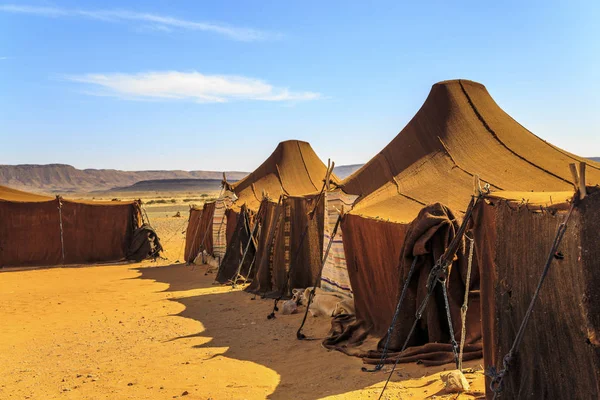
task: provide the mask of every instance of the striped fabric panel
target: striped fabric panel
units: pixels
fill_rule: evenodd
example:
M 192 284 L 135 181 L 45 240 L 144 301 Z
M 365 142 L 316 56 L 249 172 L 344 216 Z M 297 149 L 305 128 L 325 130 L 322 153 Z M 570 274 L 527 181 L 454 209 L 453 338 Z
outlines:
M 227 218 L 225 212 L 233 204 L 233 192 L 225 191 L 221 197 L 216 200 L 215 209 L 213 217 L 213 251 L 214 257 L 218 260 L 222 260 L 227 248 L 226 237 Z
M 284 234 L 284 261 L 286 276 L 288 276 L 290 268 L 290 262 L 291 256 L 290 252 L 291 246 L 290 247 L 291 225 L 291 206 L 288 202 L 285 205 Z
M 340 226 L 338 230 L 322 272 L 321 281 L 321 287 L 326 290 L 343 293 L 347 295 L 351 295 L 352 291 L 347 269 L 343 243 L 343 234 Z M 323 251 L 325 252 L 340 211 L 347 212 L 351 210 L 354 203 L 358 196 L 349 195 L 340 190 L 325 192 L 325 205 L 326 209 L 324 225 L 324 232 Z

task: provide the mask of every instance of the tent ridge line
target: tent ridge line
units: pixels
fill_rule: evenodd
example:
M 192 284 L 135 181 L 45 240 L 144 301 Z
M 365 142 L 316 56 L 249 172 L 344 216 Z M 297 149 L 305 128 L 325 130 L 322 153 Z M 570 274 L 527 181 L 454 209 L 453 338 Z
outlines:
M 519 154 L 506 145 L 498 136 L 496 133 L 489 125 L 482 116 L 464 87 L 461 80 L 458 80 L 459 84 L 463 93 L 472 109 L 475 114 L 484 127 L 491 135 L 496 141 L 511 153 L 522 160 L 536 168 L 558 179 L 571 185 L 573 183 L 568 180 L 547 170 L 540 166 L 532 162 Z
M 475 175 L 459 165 L 455 160 L 452 155 L 449 148 L 441 138 L 440 136 L 436 136 L 442 145 L 446 153 L 454 165 L 459 169 L 465 173 L 472 177 L 475 177 Z M 499 190 L 504 190 L 504 189 L 488 181 L 484 180 L 482 180 Z

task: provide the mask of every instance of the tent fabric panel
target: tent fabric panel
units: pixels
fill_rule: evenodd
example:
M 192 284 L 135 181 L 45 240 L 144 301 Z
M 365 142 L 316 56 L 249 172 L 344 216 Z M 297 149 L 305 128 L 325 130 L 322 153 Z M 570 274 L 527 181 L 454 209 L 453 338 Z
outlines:
M 252 227 L 247 208 L 244 206 L 236 219 L 237 223 L 234 233 L 228 243 L 228 247 L 224 257 L 220 264 L 216 280 L 220 283 L 228 283 L 235 279 L 241 261 L 245 250 L 250 240 L 251 231 Z M 250 266 L 254 257 L 255 251 L 254 247 L 250 244 L 246 255 L 243 259 L 240 275 L 247 278 Z
M 408 227 L 407 225 L 363 218 L 359 216 L 348 214 L 342 220 L 341 227 L 344 233 L 344 247 L 349 277 L 354 296 L 356 315 L 370 333 L 377 337 L 384 335 L 390 324 L 396 304 L 396 298 L 398 290 L 398 265 L 400 258 L 400 253 Z
M 600 361 L 597 339 L 600 327 L 597 309 L 600 305 L 597 290 L 600 275 L 598 268 L 600 234 L 597 228 L 600 218 L 600 197 L 597 193 L 583 200 L 574 210 L 559 250 L 564 259 L 555 259 L 543 286 L 521 344 L 505 378 L 503 396 L 516 399 L 543 398 L 595 398 L 599 396 L 600 379 L 598 373 Z M 503 200 L 492 203 L 481 203 L 477 209 L 476 224 L 477 255 L 482 281 L 482 322 L 484 337 L 484 361 L 487 367 L 493 365 L 501 368 L 503 358 L 508 351 L 528 307 L 559 225 L 564 221 L 566 212 L 535 212 L 525 207 L 515 208 Z M 564 379 L 577 370 L 577 380 Z M 494 396 L 489 388 L 486 394 L 490 400 Z M 541 362 L 545 368 L 538 368 Z
M 265 210 L 263 214 L 260 218 L 261 230 L 258 240 L 258 248 L 256 254 L 255 265 L 253 270 L 255 271 L 250 277 L 252 280 L 251 284 L 245 290 L 252 293 L 265 293 L 271 290 L 271 278 L 269 265 L 270 263 L 272 244 L 275 237 L 275 232 L 277 228 L 279 219 L 281 215 L 281 207 L 278 203 L 274 203 L 266 199 L 262 202 L 261 207 Z
M 343 233 L 342 229 L 338 227 L 337 234 L 333 241 L 321 275 L 321 288 L 331 291 L 342 293 L 351 296 L 352 290 L 348 274 L 343 242 Z M 324 193 L 325 207 L 327 211 L 324 215 L 325 219 L 324 223 L 323 256 L 325 256 L 326 248 L 330 241 L 332 233 L 340 212 L 347 212 L 352 209 L 353 204 L 357 196 L 349 195 L 338 189 L 339 190 L 328 191 Z
M 109 207 L 73 202 L 62 200 L 62 216 L 64 236 L 65 260 L 66 264 L 77 263 L 85 263 L 115 261 L 125 259 L 132 238 L 133 232 L 139 225 L 141 218 L 138 206 L 131 204 L 116 205 Z
M 199 253 L 200 246 L 202 238 L 198 238 L 201 234 L 200 230 L 202 211 L 201 209 L 191 208 L 190 211 L 186 233 L 186 238 L 184 256 L 184 260 L 188 263 L 192 263 L 196 257 Z
M 290 297 L 292 288 L 304 288 L 314 286 L 318 278 L 321 266 L 321 257 L 323 245 L 324 203 L 321 196 L 317 196 L 291 197 L 283 197 L 281 208 L 281 221 L 276 233 L 271 251 L 269 270 L 271 278 L 271 291 L 265 293 L 265 297 Z M 308 216 L 315 208 L 316 210 L 313 219 Z
M 227 221 L 226 210 L 230 208 L 233 202 L 233 192 L 225 191 L 223 195 L 215 201 L 215 209 L 213 215 L 212 233 L 213 241 L 213 256 L 218 259 L 223 259 L 227 248 L 227 238 L 226 233 Z
M 57 199 L 43 202 L 27 203 L 4 201 L 0 201 L 0 267 L 13 266 L 37 266 L 56 265 L 62 263 L 62 257 L 60 233 L 60 224 Z
M 238 220 L 240 216 L 240 212 L 238 212 L 233 209 L 228 209 L 226 212 L 226 216 L 227 224 L 225 228 L 226 230 L 226 237 L 227 243 L 231 242 L 235 233 L 235 230 L 237 226 Z

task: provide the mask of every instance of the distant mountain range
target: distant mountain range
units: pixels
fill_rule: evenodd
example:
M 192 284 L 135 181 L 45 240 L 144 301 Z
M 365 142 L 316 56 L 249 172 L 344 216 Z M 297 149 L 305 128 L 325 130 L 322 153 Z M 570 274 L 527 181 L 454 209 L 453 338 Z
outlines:
M 109 191 L 163 191 L 206 190 L 218 190 L 222 177 L 223 171 L 213 171 L 154 170 L 144 171 L 126 171 L 110 169 L 78 169 L 70 165 L 62 164 L 50 164 L 44 165 L 23 164 L 19 165 L 0 165 L 0 184 L 22 190 L 47 193 L 75 193 Z M 336 167 L 334 171 L 338 177 L 343 178 L 349 175 L 362 165 L 361 164 Z M 234 171 L 225 171 L 228 181 L 236 181 L 246 176 L 248 172 Z
M 5 185 L 18 189 L 39 192 L 85 192 L 109 190 L 118 187 L 127 187 L 141 181 L 169 179 L 208 179 L 221 180 L 223 172 L 217 171 L 183 171 L 179 170 L 133 171 L 126 171 L 107 169 L 87 169 L 81 170 L 65 164 L 31 165 L 24 164 L 22 165 L 0 165 L 0 185 Z M 225 171 L 228 180 L 238 180 L 247 175 L 247 172 L 231 171 Z

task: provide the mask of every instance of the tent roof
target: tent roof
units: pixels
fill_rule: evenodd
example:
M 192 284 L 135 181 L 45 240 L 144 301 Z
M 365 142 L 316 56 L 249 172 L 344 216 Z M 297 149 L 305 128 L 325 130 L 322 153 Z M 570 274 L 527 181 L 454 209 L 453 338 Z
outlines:
M 280 143 L 269 157 L 255 170 L 243 179 L 231 185 L 238 198 L 237 204 L 247 204 L 249 208 L 254 209 L 259 207 L 264 192 L 274 199 L 278 198 L 282 193 L 291 196 L 301 196 L 314 194 L 320 191 L 322 187 L 327 168 L 314 151 L 309 143 L 296 140 L 288 140 Z M 332 174 L 331 180 L 336 183 L 340 182 L 338 178 Z
M 17 190 L 15 189 L 4 186 L 0 186 L 0 200 L 15 202 L 41 202 L 50 201 L 54 199 L 53 197 L 45 196 Z
M 424 205 L 441 202 L 458 211 L 464 211 L 473 191 L 473 175 L 477 174 L 495 190 L 520 191 L 573 191 L 568 163 L 587 161 L 587 183 L 600 184 L 600 164 L 577 156 L 560 149 L 537 137 L 513 119 L 498 106 L 482 84 L 466 80 L 451 80 L 434 84 L 424 104 L 403 130 L 378 154 L 365 165 L 343 181 L 341 185 L 345 192 L 361 196 L 351 213 L 369 217 L 401 222 L 410 222 Z
M 55 197 L 40 195 L 23 191 L 0 185 L 0 201 L 24 203 L 29 203 L 53 201 Z M 63 200 L 75 203 L 93 205 L 115 205 L 132 204 L 136 202 L 134 200 L 128 201 L 98 201 L 76 200 L 65 199 Z

